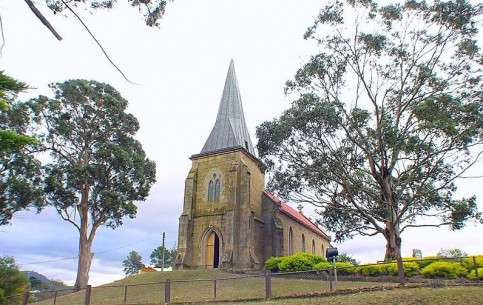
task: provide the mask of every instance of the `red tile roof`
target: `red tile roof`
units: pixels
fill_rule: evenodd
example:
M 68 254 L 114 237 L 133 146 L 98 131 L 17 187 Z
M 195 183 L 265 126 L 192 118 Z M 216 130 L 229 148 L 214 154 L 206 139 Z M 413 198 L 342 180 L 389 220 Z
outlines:
M 289 217 L 293 219 L 306 227 L 315 233 L 324 238 L 330 241 L 331 238 L 322 231 L 312 222 L 302 214 L 296 211 L 286 203 L 274 195 L 264 190 L 264 194 L 274 202 L 280 205 L 280 211 Z

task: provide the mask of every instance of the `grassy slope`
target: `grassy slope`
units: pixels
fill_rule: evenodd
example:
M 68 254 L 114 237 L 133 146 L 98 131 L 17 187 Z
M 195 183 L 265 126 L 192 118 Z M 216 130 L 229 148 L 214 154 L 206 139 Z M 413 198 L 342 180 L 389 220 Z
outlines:
M 92 288 L 91 305 L 111 305 L 124 304 L 125 285 L 129 285 L 127 291 L 127 304 L 164 304 L 164 280 L 171 279 L 171 301 L 178 302 L 201 302 L 213 300 L 213 292 L 214 280 L 216 277 L 217 299 L 233 300 L 238 299 L 262 299 L 265 295 L 264 277 L 250 277 L 239 279 L 245 275 L 229 273 L 218 270 L 192 270 L 188 271 L 154 272 L 133 276 L 105 285 Z M 411 289 L 361 293 L 357 294 L 340 296 L 299 299 L 289 299 L 257 302 L 253 304 L 366 304 L 462 304 L 468 305 L 475 304 L 483 304 L 483 287 L 471 287 L 440 289 Z M 297 294 L 304 294 L 308 295 L 316 291 L 328 291 L 329 287 L 327 282 L 316 280 L 285 279 L 273 275 L 272 280 L 272 297 Z M 84 292 L 80 292 L 57 298 L 56 305 L 84 305 Z M 382 283 L 340 282 L 338 289 L 375 286 Z M 464 303 L 453 303 L 433 302 L 429 300 L 442 300 L 447 302 L 454 296 Z M 35 304 L 44 305 L 53 304 L 52 299 Z M 205 281 L 192 282 L 201 279 Z M 395 284 L 386 284 L 391 287 Z M 406 303 L 400 302 L 407 299 Z

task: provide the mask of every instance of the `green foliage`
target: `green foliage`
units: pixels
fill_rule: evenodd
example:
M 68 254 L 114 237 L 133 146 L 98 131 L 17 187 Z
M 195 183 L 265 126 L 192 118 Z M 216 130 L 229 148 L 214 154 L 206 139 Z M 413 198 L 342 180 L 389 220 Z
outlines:
M 388 264 L 374 264 L 370 265 L 362 265 L 357 267 L 355 271 L 355 273 L 357 273 L 366 276 L 379 276 L 388 275 L 389 273 L 387 269 Z
M 62 219 L 74 225 L 79 230 L 79 265 L 76 287 L 86 286 L 88 280 L 89 258 L 82 259 L 89 255 L 91 246 L 98 228 L 104 226 L 115 228 L 121 225 L 125 217 L 134 218 L 138 209 L 135 202 L 145 200 L 155 179 L 155 163 L 147 158 L 141 144 L 134 137 L 139 128 L 139 123 L 133 115 L 126 112 L 128 103 L 115 88 L 107 84 L 84 80 L 70 80 L 63 83 L 50 84 L 51 88 L 54 92 L 54 99 L 41 96 L 26 103 L 32 112 L 35 129 L 39 131 L 37 138 L 41 140 L 42 147 L 51 154 L 50 163 L 44 166 L 44 190 L 47 204 L 54 207 Z
M 440 258 L 441 257 L 435 256 L 426 256 L 428 257 L 424 257 L 420 260 L 418 260 L 415 262 L 419 265 L 420 269 L 422 269 L 427 266 L 435 262 L 441 261 Z
M 461 259 L 461 264 L 469 271 L 474 270 L 475 266 L 474 267 L 473 256 L 471 256 L 462 260 Z M 477 269 L 478 268 L 483 267 L 483 255 L 477 255 L 479 256 L 475 256 Z
M 15 263 L 15 259 L 12 257 L 0 257 L 0 305 L 12 305 L 21 304 L 23 291 L 24 292 L 29 290 L 29 281 L 27 276 L 19 270 L 17 265 Z
M 282 262 L 284 258 L 282 257 L 270 257 L 265 263 L 265 270 L 269 270 L 273 272 L 278 272 L 279 270 L 279 264 Z
M 421 270 L 422 276 L 427 277 L 442 277 L 452 279 L 465 276 L 467 275 L 467 271 L 459 262 L 455 262 L 439 261 L 440 262 L 435 262 L 427 266 Z
M 356 268 L 353 264 L 345 262 L 336 262 L 337 273 L 341 275 L 348 275 L 353 274 L 356 272 Z
M 163 248 L 164 247 L 160 246 L 156 248 L 155 248 L 150 255 L 150 259 L 151 264 L 155 267 L 160 268 L 163 266 L 162 261 L 163 263 Z M 177 249 L 175 245 L 171 250 L 166 248 L 164 249 L 164 268 L 170 267 L 174 267 L 173 264 L 177 254 Z
M 128 0 L 131 6 L 137 7 L 139 11 L 143 13 L 145 20 L 146 25 L 153 27 L 158 27 L 160 19 L 163 17 L 166 8 L 167 0 Z M 112 8 L 115 4 L 116 0 L 85 0 L 81 2 L 84 3 L 89 7 L 93 9 L 108 9 Z M 64 1 L 56 0 L 47 0 L 47 6 L 55 13 L 62 12 L 66 7 L 64 4 Z M 77 0 L 66 0 L 65 2 L 70 3 Z M 77 2 L 73 2 L 77 5 Z
M 13 216 L 15 212 L 22 210 L 34 205 L 39 209 L 42 205 L 42 192 L 40 186 L 40 164 L 29 151 L 34 149 L 38 142 L 33 138 L 25 135 L 29 122 L 28 116 L 25 107 L 20 107 L 14 101 L 18 94 L 28 88 L 25 84 L 14 79 L 6 75 L 0 70 L 0 226 L 8 224 Z
M 475 270 L 472 270 L 467 276 L 468 279 L 472 280 L 476 280 L 476 274 Z M 478 268 L 478 279 L 481 280 L 483 279 L 483 266 L 482 268 Z
M 475 197 L 455 198 L 455 179 L 478 161 L 483 144 L 483 109 L 480 102 L 483 98 L 483 58 L 476 36 L 483 9 L 481 4 L 473 5 L 464 0 L 457 1 L 422 3 L 410 0 L 402 4 L 379 5 L 372 1 L 329 1 L 304 37 L 317 41 L 320 51 L 298 70 L 293 80 L 287 82 L 286 93 L 296 92 L 296 100 L 280 117 L 261 124 L 257 129 L 259 155 L 272 175 L 267 187 L 286 200 L 296 203 L 312 203 L 320 207 L 320 223 L 328 230 L 335 233 L 335 242 L 359 235 L 383 235 L 387 242 L 385 258 L 396 259 L 400 251 L 400 235 L 406 228 L 421 225 L 446 225 L 454 230 L 461 229 L 469 221 L 481 221 L 482 215 L 478 210 Z M 421 215 L 428 215 L 428 211 L 434 211 L 428 223 L 422 223 Z
M 343 262 L 351 264 L 355 266 L 359 265 L 361 263 L 358 261 L 353 257 L 349 255 L 345 252 L 344 252 L 340 254 L 336 257 L 337 262 Z
M 327 261 L 322 261 L 324 262 L 320 262 L 314 265 L 313 268 L 314 270 L 318 270 L 327 269 L 333 268 L 333 267 L 332 263 L 331 263 Z
M 467 253 L 460 249 L 456 248 L 453 248 L 449 249 L 439 249 L 441 250 L 437 253 L 437 257 L 444 258 L 456 258 L 467 257 L 468 255 Z
M 128 276 L 138 274 L 141 269 L 145 267 L 145 266 L 142 262 L 142 258 L 140 254 L 139 253 L 135 251 L 131 251 L 123 262 L 123 266 L 124 268 L 123 270 L 127 277 Z
M 307 253 L 298 253 L 291 256 L 285 257 L 283 259 L 279 264 L 279 272 L 287 272 L 306 271 L 313 270 L 314 266 L 319 263 L 327 261 L 321 256 Z
M 414 276 L 418 274 L 420 269 L 419 265 L 415 262 L 403 262 L 403 271 L 405 276 Z M 394 263 L 387 265 L 387 270 L 390 275 L 397 276 L 398 274 L 398 270 L 397 263 Z

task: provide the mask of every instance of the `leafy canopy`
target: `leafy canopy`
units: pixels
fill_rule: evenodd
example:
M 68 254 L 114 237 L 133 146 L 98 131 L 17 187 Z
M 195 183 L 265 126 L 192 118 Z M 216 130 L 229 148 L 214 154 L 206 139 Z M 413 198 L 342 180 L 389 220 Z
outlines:
M 29 207 L 33 204 L 40 208 L 42 204 L 42 193 L 40 187 L 40 163 L 33 157 L 32 152 L 38 143 L 35 139 L 26 135 L 29 122 L 27 112 L 25 107 L 18 107 L 15 101 L 17 95 L 28 88 L 26 84 L 16 80 L 0 71 L 0 226 L 8 224 L 12 218 L 14 213 Z
M 358 234 L 365 235 L 383 234 L 387 241 L 386 258 L 396 258 L 401 244 L 400 233 L 409 227 L 446 225 L 454 229 L 461 229 L 469 219 L 481 219 L 475 197 L 456 199 L 453 195 L 456 189 L 455 180 L 461 177 L 481 157 L 483 140 L 483 105 L 482 56 L 476 40 L 477 28 L 483 9 L 482 5 L 473 5 L 463 0 L 429 3 L 416 1 L 381 6 L 371 0 L 331 1 L 321 11 L 315 23 L 307 31 L 305 37 L 316 41 L 320 49 L 296 74 L 294 79 L 287 82 L 286 91 L 297 96 L 291 107 L 280 116 L 257 127 L 258 150 L 271 175 L 268 187 L 286 199 L 301 203 L 310 203 L 320 207 L 319 223 L 334 233 L 337 242 Z
M 145 267 L 145 266 L 142 262 L 142 258 L 140 254 L 139 253 L 135 251 L 131 251 L 123 262 L 123 266 L 124 268 L 123 270 L 127 277 L 128 276 L 138 274 L 141 269 Z
M 150 255 L 150 263 L 156 267 L 160 269 L 163 265 L 163 249 L 164 251 L 164 267 L 174 267 L 173 264 L 176 258 L 177 254 L 177 249 L 178 248 L 174 247 L 171 249 L 163 248 L 163 246 L 158 246 L 160 247 L 155 248 Z
M 91 248 L 97 229 L 101 226 L 115 228 L 121 225 L 124 217 L 135 218 L 137 210 L 135 202 L 145 200 L 155 179 L 155 163 L 147 158 L 140 142 L 133 137 L 139 128 L 138 120 L 131 114 L 125 112 L 129 103 L 110 85 L 94 81 L 80 80 L 71 80 L 50 85 L 55 95 L 53 99 L 41 96 L 27 103 L 32 110 L 38 132 L 37 137 L 41 142 L 45 150 L 50 152 L 51 162 L 44 165 L 45 178 L 44 189 L 47 204 L 55 208 L 62 219 L 74 225 L 79 230 L 79 261 L 76 288 L 83 287 L 88 284 L 88 275 L 92 258 Z
M 22 293 L 29 290 L 29 281 L 27 275 L 21 272 L 15 262 L 15 259 L 12 257 L 5 256 L 0 258 L 0 304 L 5 305 L 9 305 L 20 304 L 22 300 Z

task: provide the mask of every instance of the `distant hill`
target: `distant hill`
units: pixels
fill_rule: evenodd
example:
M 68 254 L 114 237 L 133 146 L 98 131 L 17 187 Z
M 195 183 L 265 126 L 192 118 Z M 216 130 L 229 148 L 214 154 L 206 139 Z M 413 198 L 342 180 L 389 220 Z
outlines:
M 26 274 L 30 281 L 31 282 L 32 290 L 38 290 L 43 291 L 48 290 L 52 290 L 68 288 L 65 284 L 59 281 L 49 279 L 45 276 L 37 272 L 33 271 L 21 271 L 25 274 Z M 33 278 L 37 280 L 33 280 L 30 278 Z

